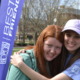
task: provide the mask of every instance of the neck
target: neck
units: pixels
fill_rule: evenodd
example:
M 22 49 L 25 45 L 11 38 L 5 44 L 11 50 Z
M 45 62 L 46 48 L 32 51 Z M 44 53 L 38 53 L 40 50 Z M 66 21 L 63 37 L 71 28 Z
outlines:
M 76 52 L 74 51 L 68 51 L 72 54 L 74 54 Z

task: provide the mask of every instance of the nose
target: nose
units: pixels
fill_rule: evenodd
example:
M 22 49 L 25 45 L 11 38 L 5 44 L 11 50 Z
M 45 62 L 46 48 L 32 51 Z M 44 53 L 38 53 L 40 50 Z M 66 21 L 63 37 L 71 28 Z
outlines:
M 50 51 L 52 53 L 54 53 L 56 51 L 55 47 L 52 47 Z
M 74 37 L 73 36 L 69 38 L 69 41 L 73 42 L 74 41 Z

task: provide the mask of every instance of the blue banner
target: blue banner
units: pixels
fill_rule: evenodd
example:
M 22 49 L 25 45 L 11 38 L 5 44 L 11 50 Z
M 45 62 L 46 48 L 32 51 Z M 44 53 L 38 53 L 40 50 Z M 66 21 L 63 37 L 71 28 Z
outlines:
M 10 55 L 12 54 L 13 44 L 14 46 L 14 41 L 15 37 L 18 24 L 20 17 L 21 12 L 24 1 L 25 0 L 0 0 L 1 1 L 0 10 L 0 80 L 5 80 L 8 68 L 10 61 Z

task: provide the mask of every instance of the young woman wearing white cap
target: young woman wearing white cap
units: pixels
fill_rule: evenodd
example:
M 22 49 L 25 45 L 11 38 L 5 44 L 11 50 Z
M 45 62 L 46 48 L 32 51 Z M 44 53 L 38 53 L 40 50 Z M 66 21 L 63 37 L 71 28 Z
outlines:
M 16 66 L 22 70 L 20 71 L 24 71 L 22 72 L 27 75 L 29 77 L 30 77 L 31 80 L 80 80 L 80 20 L 78 19 L 72 19 L 68 21 L 64 27 L 64 29 L 62 31 L 63 39 L 64 47 L 62 55 L 62 60 L 61 65 L 62 63 L 62 67 L 61 71 L 63 71 L 63 72 L 50 79 L 47 78 L 32 70 L 24 63 L 20 57 L 18 57 L 18 61 L 17 59 L 15 61 L 15 59 L 14 55 L 11 60 L 13 62 L 10 62 Z M 18 62 L 14 62 L 16 61 L 17 61 Z M 24 69 L 25 67 L 25 71 Z

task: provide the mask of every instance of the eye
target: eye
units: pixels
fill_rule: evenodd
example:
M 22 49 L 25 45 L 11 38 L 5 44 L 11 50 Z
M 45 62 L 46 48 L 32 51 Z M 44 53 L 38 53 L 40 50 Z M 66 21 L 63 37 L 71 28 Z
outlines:
M 68 37 L 71 37 L 71 34 L 67 33 L 64 34 Z
M 51 44 L 47 44 L 48 47 L 52 47 L 52 45 Z
M 61 49 L 61 47 L 57 46 L 56 45 L 56 49 Z
M 50 44 L 44 44 L 49 48 L 51 48 L 53 46 Z
M 79 39 L 80 37 L 80 36 L 76 35 L 75 37 L 74 35 L 74 38 Z

